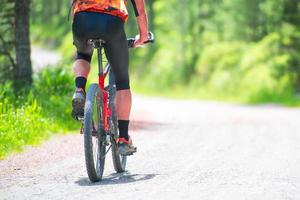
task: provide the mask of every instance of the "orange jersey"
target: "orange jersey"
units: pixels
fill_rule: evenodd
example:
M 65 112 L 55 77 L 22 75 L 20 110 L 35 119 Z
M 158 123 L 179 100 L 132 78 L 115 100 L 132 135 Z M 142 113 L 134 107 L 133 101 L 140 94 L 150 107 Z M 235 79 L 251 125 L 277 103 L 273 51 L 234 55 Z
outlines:
M 128 18 L 128 14 L 126 6 L 126 0 L 76 0 L 73 6 L 73 14 L 84 11 L 99 12 L 113 15 L 119 17 L 124 21 L 127 21 Z

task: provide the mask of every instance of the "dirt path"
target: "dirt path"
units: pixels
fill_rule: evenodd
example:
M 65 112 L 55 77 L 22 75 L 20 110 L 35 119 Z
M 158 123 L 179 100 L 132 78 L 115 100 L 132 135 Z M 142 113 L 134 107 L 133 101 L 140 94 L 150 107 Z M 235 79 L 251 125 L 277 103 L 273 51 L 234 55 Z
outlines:
M 111 156 L 108 156 L 105 168 L 104 178 L 102 182 L 92 184 L 88 181 L 84 162 L 82 136 L 78 135 L 57 136 L 38 148 L 30 148 L 25 152 L 0 162 L 0 199 L 109 199 L 135 199 L 148 200 L 160 199 L 165 200 L 172 199 L 215 199 L 230 200 L 234 199 L 259 200 L 300 200 L 300 110 L 268 106 L 259 106 L 253 107 L 194 101 L 178 101 L 155 98 L 135 97 L 133 116 L 134 121 L 131 133 L 138 148 L 138 153 L 128 160 L 128 171 L 123 174 L 115 174 L 113 170 Z

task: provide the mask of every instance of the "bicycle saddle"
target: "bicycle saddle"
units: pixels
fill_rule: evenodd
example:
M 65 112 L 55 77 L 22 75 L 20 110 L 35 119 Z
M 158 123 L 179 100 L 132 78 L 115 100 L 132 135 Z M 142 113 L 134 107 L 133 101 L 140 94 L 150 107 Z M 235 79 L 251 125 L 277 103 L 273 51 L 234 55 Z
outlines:
M 88 44 L 90 44 L 94 46 L 94 48 L 101 48 L 99 47 L 103 46 L 103 44 L 107 43 L 102 39 L 89 39 L 88 42 Z

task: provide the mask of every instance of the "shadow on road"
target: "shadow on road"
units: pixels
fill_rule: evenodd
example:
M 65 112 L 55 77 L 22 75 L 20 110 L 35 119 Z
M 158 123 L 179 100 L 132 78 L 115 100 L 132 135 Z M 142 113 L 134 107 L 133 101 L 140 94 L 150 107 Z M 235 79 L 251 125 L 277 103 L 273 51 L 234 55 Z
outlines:
M 112 174 L 107 177 L 103 177 L 102 181 L 100 182 L 93 183 L 87 178 L 80 178 L 78 181 L 74 182 L 80 186 L 89 186 L 106 185 L 125 184 L 134 182 L 143 181 L 149 180 L 154 178 L 154 177 L 158 175 L 159 174 L 130 174 L 129 172 L 126 172 L 122 173 L 118 173 L 120 174 L 114 173 Z

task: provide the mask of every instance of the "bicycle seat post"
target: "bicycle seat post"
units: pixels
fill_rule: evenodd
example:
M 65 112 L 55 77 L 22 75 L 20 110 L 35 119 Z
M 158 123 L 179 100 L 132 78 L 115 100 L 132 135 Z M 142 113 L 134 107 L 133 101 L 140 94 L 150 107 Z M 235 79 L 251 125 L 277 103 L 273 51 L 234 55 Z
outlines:
M 102 64 L 103 66 L 102 59 L 102 53 L 103 43 L 105 43 L 101 40 L 98 40 L 94 42 L 95 46 L 93 46 L 97 49 L 98 63 L 98 71 L 99 75 L 98 73 L 99 76 L 103 76 L 103 68 Z
M 98 64 L 98 68 L 99 82 L 100 86 L 104 88 L 104 75 L 103 71 L 102 54 L 102 50 L 103 46 L 105 43 L 106 42 L 100 39 L 91 39 L 90 41 L 92 45 L 93 45 L 95 49 L 97 49 Z

